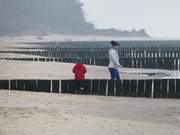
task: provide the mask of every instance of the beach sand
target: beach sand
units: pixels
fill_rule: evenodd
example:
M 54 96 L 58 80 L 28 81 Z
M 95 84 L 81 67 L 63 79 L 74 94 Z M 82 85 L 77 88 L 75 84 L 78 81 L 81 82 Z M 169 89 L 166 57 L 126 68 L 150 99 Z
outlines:
M 6 91 L 0 90 L 0 135 L 121 135 L 119 134 L 126 135 L 180 135 L 180 100 L 162 99 L 132 98 L 118 97 L 104 97 L 96 96 L 74 95 L 55 94 L 43 93 L 23 92 L 11 91 Z
M 73 79 L 74 77 L 72 70 L 74 63 L 70 63 L 52 62 L 42 62 L 34 61 L 36 62 L 30 61 L 20 61 L 4 60 L 0 60 L 0 79 L 8 80 L 9 79 L 47 79 L 51 80 L 55 79 L 59 80 L 64 79 Z M 124 68 L 122 68 L 119 70 L 121 77 L 121 79 L 150 79 L 171 78 L 176 77 L 178 74 L 179 76 L 178 71 L 163 70 L 145 69 Z M 108 67 L 86 65 L 87 69 L 86 79 L 110 79 L 110 75 L 108 69 Z M 154 74 L 151 76 L 147 75 L 149 74 Z

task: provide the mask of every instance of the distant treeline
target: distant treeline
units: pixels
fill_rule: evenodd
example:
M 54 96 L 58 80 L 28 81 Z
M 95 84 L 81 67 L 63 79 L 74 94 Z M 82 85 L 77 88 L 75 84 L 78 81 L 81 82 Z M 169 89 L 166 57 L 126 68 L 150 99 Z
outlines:
M 93 24 L 86 22 L 84 13 L 82 9 L 83 4 L 82 4 L 77 0 L 0 0 L 0 36 L 7 35 L 11 36 L 19 34 L 46 34 L 50 33 L 69 34 L 86 34 L 105 35 L 112 36 L 135 37 L 148 37 L 144 29 L 138 31 L 134 30 L 130 31 L 124 31 L 113 29 L 96 30 Z

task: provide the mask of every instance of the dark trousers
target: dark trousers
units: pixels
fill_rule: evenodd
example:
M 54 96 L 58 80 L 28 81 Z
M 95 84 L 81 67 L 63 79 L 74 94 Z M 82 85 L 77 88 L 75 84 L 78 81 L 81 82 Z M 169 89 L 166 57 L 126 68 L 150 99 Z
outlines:
M 74 90 L 75 88 L 75 93 L 83 93 L 81 94 L 85 93 L 84 94 L 86 93 L 85 86 L 85 81 L 83 80 L 75 80 L 75 81 L 74 85 L 75 83 Z

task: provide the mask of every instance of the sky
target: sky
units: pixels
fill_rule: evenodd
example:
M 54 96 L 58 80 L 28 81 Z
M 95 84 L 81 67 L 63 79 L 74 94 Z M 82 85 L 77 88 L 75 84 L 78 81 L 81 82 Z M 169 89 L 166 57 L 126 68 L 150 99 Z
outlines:
M 130 30 L 134 28 L 138 30 L 144 28 L 150 36 L 154 37 L 165 38 L 180 38 L 180 0 L 79 0 L 84 3 L 83 9 L 85 12 L 85 16 L 87 21 L 92 23 L 94 24 L 96 28 L 115 28 L 123 30 Z

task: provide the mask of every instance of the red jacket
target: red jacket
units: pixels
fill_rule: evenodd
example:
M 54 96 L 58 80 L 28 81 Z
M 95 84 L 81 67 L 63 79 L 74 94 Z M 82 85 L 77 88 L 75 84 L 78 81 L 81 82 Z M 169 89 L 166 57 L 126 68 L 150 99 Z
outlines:
M 75 80 L 84 80 L 85 78 L 85 74 L 87 71 L 86 67 L 82 64 L 78 63 L 73 67 L 73 72 L 75 75 Z

